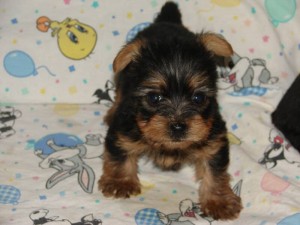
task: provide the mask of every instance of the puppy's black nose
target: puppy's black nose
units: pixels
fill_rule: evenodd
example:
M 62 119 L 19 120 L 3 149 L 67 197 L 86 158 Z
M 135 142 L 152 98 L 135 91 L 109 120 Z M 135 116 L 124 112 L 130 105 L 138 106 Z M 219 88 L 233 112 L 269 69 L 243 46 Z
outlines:
M 170 129 L 173 137 L 176 138 L 181 138 L 184 134 L 187 128 L 187 125 L 183 123 L 174 123 L 170 124 Z

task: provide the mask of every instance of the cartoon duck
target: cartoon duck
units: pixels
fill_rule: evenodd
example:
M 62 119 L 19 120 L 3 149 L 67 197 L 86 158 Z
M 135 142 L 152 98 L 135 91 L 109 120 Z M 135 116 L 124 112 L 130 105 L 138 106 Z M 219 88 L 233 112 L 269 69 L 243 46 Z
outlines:
M 37 29 L 42 32 L 46 32 L 50 29 L 52 30 L 51 35 L 53 37 L 57 36 L 57 40 L 58 46 L 63 55 L 71 59 L 76 60 L 80 60 L 85 58 L 89 56 L 93 51 L 95 47 L 97 39 L 97 34 L 95 30 L 90 26 L 82 23 L 75 19 L 67 18 L 61 22 L 51 20 L 47 17 L 43 16 L 37 19 L 36 23 Z

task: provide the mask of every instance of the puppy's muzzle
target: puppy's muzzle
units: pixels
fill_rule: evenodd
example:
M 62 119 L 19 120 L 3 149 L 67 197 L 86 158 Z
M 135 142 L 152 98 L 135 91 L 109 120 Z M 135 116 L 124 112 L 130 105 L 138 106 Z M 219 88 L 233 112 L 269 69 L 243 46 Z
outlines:
M 179 122 L 172 122 L 174 123 L 170 123 L 169 130 L 170 128 L 170 135 L 173 140 L 177 141 L 184 137 L 186 134 L 187 129 L 187 125 L 185 123 Z

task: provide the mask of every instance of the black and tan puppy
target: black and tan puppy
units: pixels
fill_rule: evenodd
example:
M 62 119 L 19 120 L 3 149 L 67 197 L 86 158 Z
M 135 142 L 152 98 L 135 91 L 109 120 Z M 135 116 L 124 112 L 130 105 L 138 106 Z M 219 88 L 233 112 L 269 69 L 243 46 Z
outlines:
M 229 161 L 229 146 L 226 134 L 226 126 L 219 112 L 217 100 L 217 76 L 214 56 L 230 56 L 233 52 L 229 43 L 221 37 L 212 33 L 195 34 L 186 29 L 181 22 L 181 15 L 176 4 L 168 2 L 163 7 L 160 13 L 152 25 L 139 33 L 136 38 L 125 46 L 115 58 L 113 66 L 115 74 L 116 92 L 116 100 L 106 117 L 106 121 L 109 126 L 105 143 L 103 174 L 98 182 L 99 188 L 106 197 L 127 198 L 131 195 L 137 195 L 142 191 L 138 176 L 138 159 L 142 156 L 147 156 L 152 159 L 155 165 L 165 170 L 178 170 L 184 164 L 192 164 L 195 168 L 197 180 L 202 180 L 199 190 L 199 198 L 203 212 L 215 219 L 227 220 L 237 218 L 242 208 L 240 198 L 234 194 L 229 184 L 230 176 L 227 172 Z

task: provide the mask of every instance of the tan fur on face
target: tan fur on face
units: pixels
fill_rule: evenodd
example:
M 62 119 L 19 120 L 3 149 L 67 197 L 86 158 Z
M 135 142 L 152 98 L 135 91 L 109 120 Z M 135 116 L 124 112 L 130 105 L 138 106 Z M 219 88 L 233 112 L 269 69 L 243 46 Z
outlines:
M 168 84 L 167 83 L 165 76 L 159 73 L 152 73 L 141 85 L 143 88 L 142 92 L 146 92 L 150 90 L 155 90 L 159 91 L 162 90 L 167 89 Z
M 200 74 L 198 75 L 194 75 L 189 77 L 188 81 L 188 85 L 192 91 L 193 90 L 194 90 L 200 87 L 204 87 L 206 86 L 209 79 L 207 76 L 208 75 L 202 74 L 204 75 Z
M 189 77 L 188 81 L 188 85 L 190 90 L 195 90 L 203 92 L 206 96 L 215 96 L 215 90 L 208 87 L 207 82 L 208 84 L 208 79 L 209 79 L 206 74 L 201 74 L 197 75 L 194 75 L 190 77 Z
M 142 133 L 144 138 L 147 143 L 155 148 L 176 149 L 185 149 L 195 143 L 205 141 L 209 135 L 212 124 L 212 121 L 208 120 L 208 121 L 203 120 L 201 116 L 198 115 L 188 119 L 186 122 L 187 127 L 187 133 L 185 137 L 180 141 L 175 141 L 170 137 L 169 132 L 169 128 L 171 120 L 163 116 L 155 115 L 149 121 L 145 121 L 138 119 L 138 125 Z
M 187 121 L 187 124 L 189 128 L 187 140 L 198 141 L 205 141 L 210 133 L 212 125 L 212 121 L 211 119 L 205 120 L 200 116 L 198 114 Z

